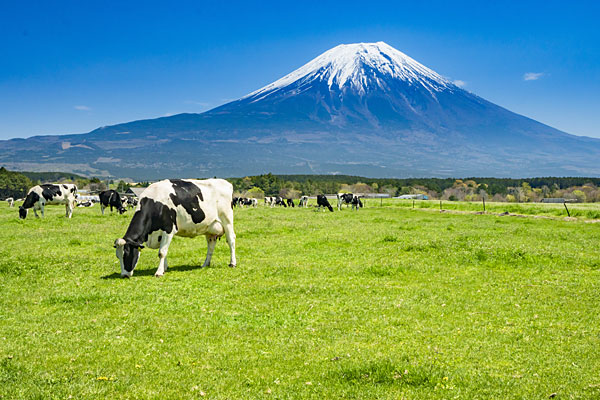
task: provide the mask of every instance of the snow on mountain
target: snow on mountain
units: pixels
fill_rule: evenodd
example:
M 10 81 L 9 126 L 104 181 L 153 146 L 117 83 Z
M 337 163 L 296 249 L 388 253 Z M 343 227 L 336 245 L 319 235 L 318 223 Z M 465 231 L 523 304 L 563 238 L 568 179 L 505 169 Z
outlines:
M 347 87 L 362 95 L 374 88 L 387 89 L 386 79 L 396 79 L 404 81 L 411 85 L 419 85 L 431 92 L 437 92 L 450 88 L 456 87 L 452 82 L 403 53 L 381 41 L 373 43 L 341 44 L 327 51 L 293 72 L 274 82 L 241 98 L 258 101 L 270 95 L 295 83 L 301 88 L 312 84 L 316 81 L 326 81 L 329 88 L 341 90 Z

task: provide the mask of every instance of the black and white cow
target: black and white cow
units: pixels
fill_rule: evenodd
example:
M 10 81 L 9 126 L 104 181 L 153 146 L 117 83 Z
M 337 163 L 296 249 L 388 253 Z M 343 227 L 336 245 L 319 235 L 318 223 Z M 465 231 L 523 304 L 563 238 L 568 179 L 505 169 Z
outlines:
M 265 206 L 269 206 L 272 207 L 276 204 L 275 203 L 276 198 L 271 196 L 266 196 L 264 199 Z
M 104 209 L 110 206 L 110 211 L 112 212 L 114 206 L 118 210 L 121 215 L 127 210 L 123 205 L 122 200 L 117 191 L 113 190 L 107 190 L 99 193 L 99 197 L 100 201 L 102 215 L 104 215 Z
M 359 197 L 355 195 L 354 195 L 351 202 L 352 206 L 352 209 L 358 211 L 358 209 L 363 207 L 363 205 Z
M 241 207 L 248 206 L 256 207 L 258 203 L 258 200 L 254 198 L 238 198 L 237 202 Z
M 77 207 L 90 207 L 94 206 L 94 202 L 93 202 L 89 200 L 88 201 L 80 202 L 78 202 Z
M 42 216 L 45 216 L 44 208 L 46 204 L 65 204 L 67 218 L 71 218 L 76 201 L 77 189 L 76 185 L 72 184 L 45 184 L 32 187 L 29 191 L 23 203 L 19 208 L 19 216 L 21 219 L 25 219 L 29 208 L 33 208 L 35 216 L 38 217 L 37 210 L 41 210 Z
M 290 207 L 294 208 L 295 207 L 294 203 L 292 199 L 286 199 L 287 206 Z
M 128 197 L 127 196 L 125 204 L 123 205 L 129 209 L 135 208 L 136 207 L 138 203 L 138 199 L 135 197 Z
M 299 201 L 298 206 L 301 207 L 306 208 L 308 205 L 308 196 L 301 196 L 300 200 Z
M 274 205 L 280 206 L 284 206 L 282 207 L 287 208 L 287 205 L 283 198 L 279 196 L 276 196 L 274 201 Z
M 317 204 L 318 210 L 321 210 L 322 207 L 325 207 L 329 209 L 329 211 L 333 212 L 334 211 L 327 198 L 325 195 L 318 195 L 317 198 Z
M 10 208 L 11 206 L 11 209 L 14 205 L 14 198 L 12 197 L 10 197 L 6 199 L 7 202 Z
M 337 193 L 338 206 L 338 210 L 341 210 L 343 204 L 349 205 L 352 204 L 352 199 L 353 201 L 354 195 L 351 193 Z
M 153 183 L 141 195 L 140 202 L 124 236 L 115 241 L 116 254 L 121 263 L 121 277 L 131 277 L 139 259 L 139 250 L 143 248 L 144 244 L 150 248 L 159 249 L 159 264 L 155 276 L 162 276 L 167 268 L 167 254 L 173 236 L 194 237 L 200 235 L 206 235 L 208 250 L 202 268 L 209 265 L 218 238 L 225 235 L 230 248 L 230 267 L 236 267 L 235 242 L 232 202 L 233 186 L 227 181 L 220 179 L 197 180 L 189 179 L 171 179 Z

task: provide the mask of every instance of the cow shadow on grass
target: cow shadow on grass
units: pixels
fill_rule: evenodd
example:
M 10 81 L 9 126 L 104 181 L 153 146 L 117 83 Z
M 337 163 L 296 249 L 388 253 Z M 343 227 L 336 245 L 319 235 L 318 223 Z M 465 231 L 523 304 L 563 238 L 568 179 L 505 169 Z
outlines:
M 207 267 L 202 267 L 200 263 L 200 265 L 189 265 L 169 266 L 167 272 L 166 270 L 165 275 L 175 272 L 182 272 L 195 270 L 200 269 L 207 269 L 214 268 L 212 265 Z M 155 271 L 156 273 L 156 268 L 149 269 L 136 269 L 132 278 L 134 278 L 137 276 L 149 276 L 154 277 Z M 120 272 L 114 272 L 114 273 L 107 275 L 101 277 L 101 279 L 122 279 Z

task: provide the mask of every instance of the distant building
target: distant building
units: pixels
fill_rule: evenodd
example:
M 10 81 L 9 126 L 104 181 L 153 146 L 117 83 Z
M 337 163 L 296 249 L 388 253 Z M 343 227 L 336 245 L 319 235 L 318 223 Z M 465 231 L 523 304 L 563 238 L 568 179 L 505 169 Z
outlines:
M 385 193 L 355 193 L 356 196 L 363 198 L 373 199 L 386 198 L 390 198 L 391 196 L 389 194 Z
M 407 199 L 424 200 L 428 200 L 428 196 L 423 194 L 405 194 L 407 195 L 402 195 L 394 198 L 401 199 Z
M 134 196 L 139 198 L 143 192 L 146 188 L 144 188 L 130 187 L 125 193 L 126 196 Z
M 540 201 L 543 203 L 574 203 L 579 201 L 576 199 L 555 198 L 544 198 Z

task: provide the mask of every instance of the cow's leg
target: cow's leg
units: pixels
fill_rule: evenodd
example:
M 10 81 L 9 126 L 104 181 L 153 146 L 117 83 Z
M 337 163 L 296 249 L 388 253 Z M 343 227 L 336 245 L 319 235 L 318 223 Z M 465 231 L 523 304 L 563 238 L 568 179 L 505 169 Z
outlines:
M 38 216 L 35 205 L 33 208 L 34 216 L 37 218 L 39 218 L 39 214 Z
M 210 266 L 211 259 L 214 251 L 217 239 L 217 237 L 213 235 L 206 235 L 207 245 L 207 252 L 205 260 L 202 266 L 202 268 Z
M 229 267 L 236 267 L 237 263 L 235 252 L 235 248 L 236 236 L 234 231 L 233 218 L 233 214 L 232 210 L 228 210 L 220 215 L 222 225 L 224 229 L 226 238 L 230 249 L 230 260 Z
M 174 233 L 169 234 L 163 234 L 161 239 L 158 256 L 159 256 L 159 265 L 156 272 L 155 271 L 155 276 L 158 277 L 163 276 L 166 269 L 166 259 L 168 251 L 169 246 L 172 240 Z
M 66 217 L 71 219 L 74 206 L 74 202 L 70 202 L 70 201 L 65 204 L 66 213 Z
M 101 211 L 102 215 L 104 215 L 104 211 L 105 207 L 104 204 L 101 203 Z
M 45 217 L 45 209 L 44 204 L 42 204 L 40 205 L 42 217 L 46 218 Z

